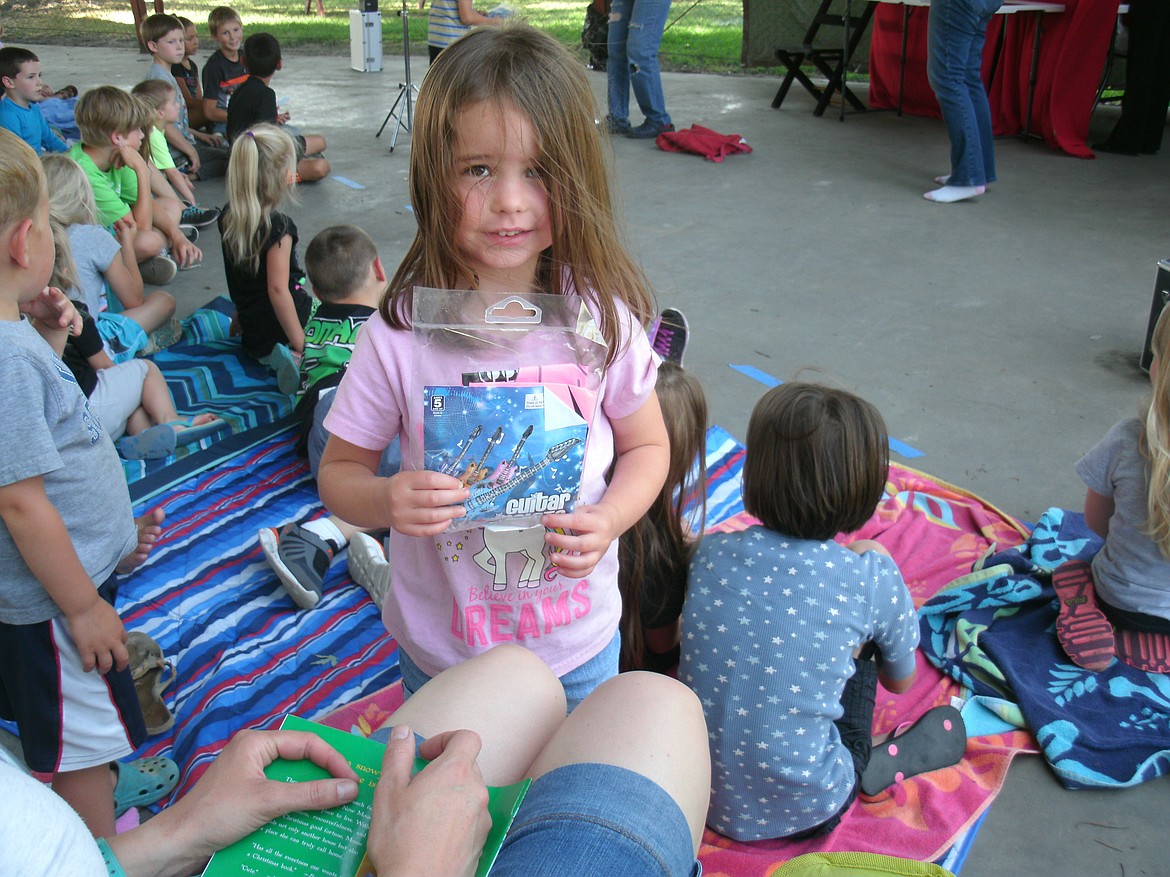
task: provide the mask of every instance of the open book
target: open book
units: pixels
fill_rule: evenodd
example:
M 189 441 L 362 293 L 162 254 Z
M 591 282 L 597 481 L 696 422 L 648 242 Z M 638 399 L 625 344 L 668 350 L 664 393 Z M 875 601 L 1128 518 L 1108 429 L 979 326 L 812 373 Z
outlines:
M 375 874 L 365 855 L 375 787 L 380 774 L 385 744 L 289 715 L 282 721 L 281 728 L 315 733 L 345 756 L 359 778 L 359 796 L 353 803 L 329 810 L 295 812 L 279 818 L 212 856 L 202 877 L 238 877 L 242 875 L 313 875 L 317 877 L 368 877 Z M 508 787 L 489 787 L 489 812 L 493 822 L 476 871 L 477 877 L 487 875 L 532 780 L 526 779 Z M 307 760 L 290 761 L 278 758 L 265 771 L 269 779 L 296 782 L 328 778 L 328 772 Z M 416 758 L 414 772 L 421 770 L 428 762 Z

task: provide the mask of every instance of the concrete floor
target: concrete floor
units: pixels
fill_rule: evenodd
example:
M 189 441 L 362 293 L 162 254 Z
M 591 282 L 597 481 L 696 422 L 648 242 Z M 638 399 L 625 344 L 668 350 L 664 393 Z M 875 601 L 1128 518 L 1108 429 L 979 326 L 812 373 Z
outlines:
M 657 287 L 660 304 L 680 307 L 689 317 L 693 336 L 686 363 L 706 384 L 713 420 L 743 439 L 749 413 L 764 386 L 728 366 L 745 364 L 784 380 L 801 376 L 838 383 L 873 401 L 883 412 L 892 436 L 923 453 L 915 459 L 895 458 L 973 491 L 1010 513 L 1032 521 L 1047 507 L 1081 508 L 1084 492 L 1072 465 L 1117 419 L 1137 413 L 1149 386 L 1137 367 L 1158 259 L 1168 257 L 1170 146 L 1156 157 L 1075 159 L 1035 142 L 998 141 L 999 181 L 986 196 L 965 204 L 937 205 L 920 198 L 934 175 L 948 171 L 948 140 L 940 121 L 884 114 L 814 119 L 811 98 L 793 91 L 781 111 L 770 109 L 776 78 L 669 74 L 663 77 L 668 106 L 679 128 L 693 123 L 744 136 L 755 152 L 717 164 L 623 139 L 613 144 L 618 196 L 630 246 Z M 333 179 L 302 188 L 293 213 L 304 245 L 321 228 L 339 222 L 358 222 L 373 236 L 388 267 L 396 264 L 414 232 L 406 185 L 409 133 L 389 152 L 389 132 L 373 137 L 399 90 L 403 59 L 389 56 L 381 74 L 351 71 L 347 57 L 292 56 L 272 83 L 303 130 L 326 134 L 334 173 L 365 187 L 357 190 Z M 963 873 L 967 877 L 1021 873 L 1088 875 L 1164 874 L 1170 857 L 1170 835 L 1163 828 L 1167 780 L 1120 792 L 1064 791 L 1038 757 L 1020 757 L 981 831 Z M 133 84 L 147 72 L 148 60 L 128 50 L 35 46 L 50 85 Z M 212 227 L 204 236 L 205 266 L 179 275 L 172 287 L 183 315 L 225 289 L 217 235 Z M 1090 143 L 1108 133 L 1118 111 L 1102 107 L 1094 118 Z M 198 185 L 204 204 L 223 203 L 221 180 Z M 599 100 L 604 100 L 604 74 L 591 74 Z M 426 60 L 415 57 L 413 73 L 420 80 Z

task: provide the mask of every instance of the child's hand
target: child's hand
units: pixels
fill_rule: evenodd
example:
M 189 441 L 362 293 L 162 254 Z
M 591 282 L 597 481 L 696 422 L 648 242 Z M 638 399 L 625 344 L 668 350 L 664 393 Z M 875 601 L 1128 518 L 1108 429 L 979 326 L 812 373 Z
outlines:
M 171 253 L 179 268 L 185 268 L 201 263 L 203 256 L 201 250 L 189 241 L 180 232 L 172 239 Z
M 407 470 L 390 477 L 386 485 L 391 513 L 389 524 L 401 534 L 416 536 L 433 536 L 447 529 L 451 521 L 463 517 L 466 513 L 460 504 L 470 496 L 470 491 L 454 477 L 433 471 L 419 470 Z
M 165 513 L 162 508 L 156 508 L 147 514 L 135 519 L 138 540 L 135 549 L 120 561 L 115 571 L 121 575 L 125 575 L 135 570 L 144 563 L 153 549 L 162 531 L 161 525 L 165 517 Z
M 116 237 L 123 248 L 131 247 L 136 237 L 137 231 L 137 224 L 132 213 L 127 213 L 124 217 L 118 220 L 114 224 L 114 229 Z
M 545 543 L 563 551 L 551 554 L 551 560 L 561 574 L 569 578 L 584 578 L 592 572 L 613 541 L 620 535 L 618 528 L 618 518 L 606 504 L 580 506 L 571 514 L 552 514 L 543 516 L 541 522 L 546 528 Z M 570 531 L 566 533 L 555 532 L 551 528 L 564 529 Z
M 70 633 L 77 647 L 85 671 L 96 669 L 104 675 L 114 668 L 122 671 L 128 664 L 129 658 L 126 646 L 127 634 L 120 618 L 114 608 L 98 596 L 95 590 L 94 601 L 88 609 L 65 617 Z
M 116 151 L 114 164 L 118 167 L 126 167 L 137 173 L 147 174 L 149 171 L 145 159 L 129 142 L 115 138 Z
M 21 312 L 49 327 L 66 330 L 73 335 L 79 335 L 82 329 L 82 318 L 73 304 L 61 290 L 55 287 L 45 287 L 36 298 L 20 304 L 19 308 Z

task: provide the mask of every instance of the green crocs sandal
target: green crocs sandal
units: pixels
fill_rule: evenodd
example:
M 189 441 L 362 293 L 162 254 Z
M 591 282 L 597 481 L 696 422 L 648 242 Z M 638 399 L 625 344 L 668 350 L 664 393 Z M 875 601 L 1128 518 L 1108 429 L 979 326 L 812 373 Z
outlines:
M 151 805 L 167 795 L 178 785 L 180 773 L 177 764 L 169 758 L 155 756 L 126 763 L 112 762 L 112 767 L 118 778 L 114 789 L 115 815 L 120 817 L 132 807 Z

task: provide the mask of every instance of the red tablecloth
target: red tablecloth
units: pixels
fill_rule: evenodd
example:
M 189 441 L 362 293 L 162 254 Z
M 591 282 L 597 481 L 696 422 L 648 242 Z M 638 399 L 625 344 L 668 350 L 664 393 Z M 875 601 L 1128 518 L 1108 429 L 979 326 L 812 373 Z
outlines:
M 1066 12 L 1044 14 L 1035 93 L 1029 130 L 1043 137 L 1047 144 L 1077 157 L 1094 158 L 1085 140 L 1116 17 L 1119 0 L 1062 0 Z M 998 71 L 989 93 L 995 135 L 1021 133 L 1028 100 L 1028 82 L 1036 17 L 1034 13 L 996 14 L 989 26 L 984 56 L 983 81 L 989 81 L 991 61 L 1001 28 L 1007 23 L 1007 32 Z M 871 108 L 896 108 L 898 101 L 903 5 L 880 2 L 874 15 L 869 66 Z M 910 6 L 903 110 L 914 114 L 940 117 L 940 111 L 926 76 L 928 8 Z

